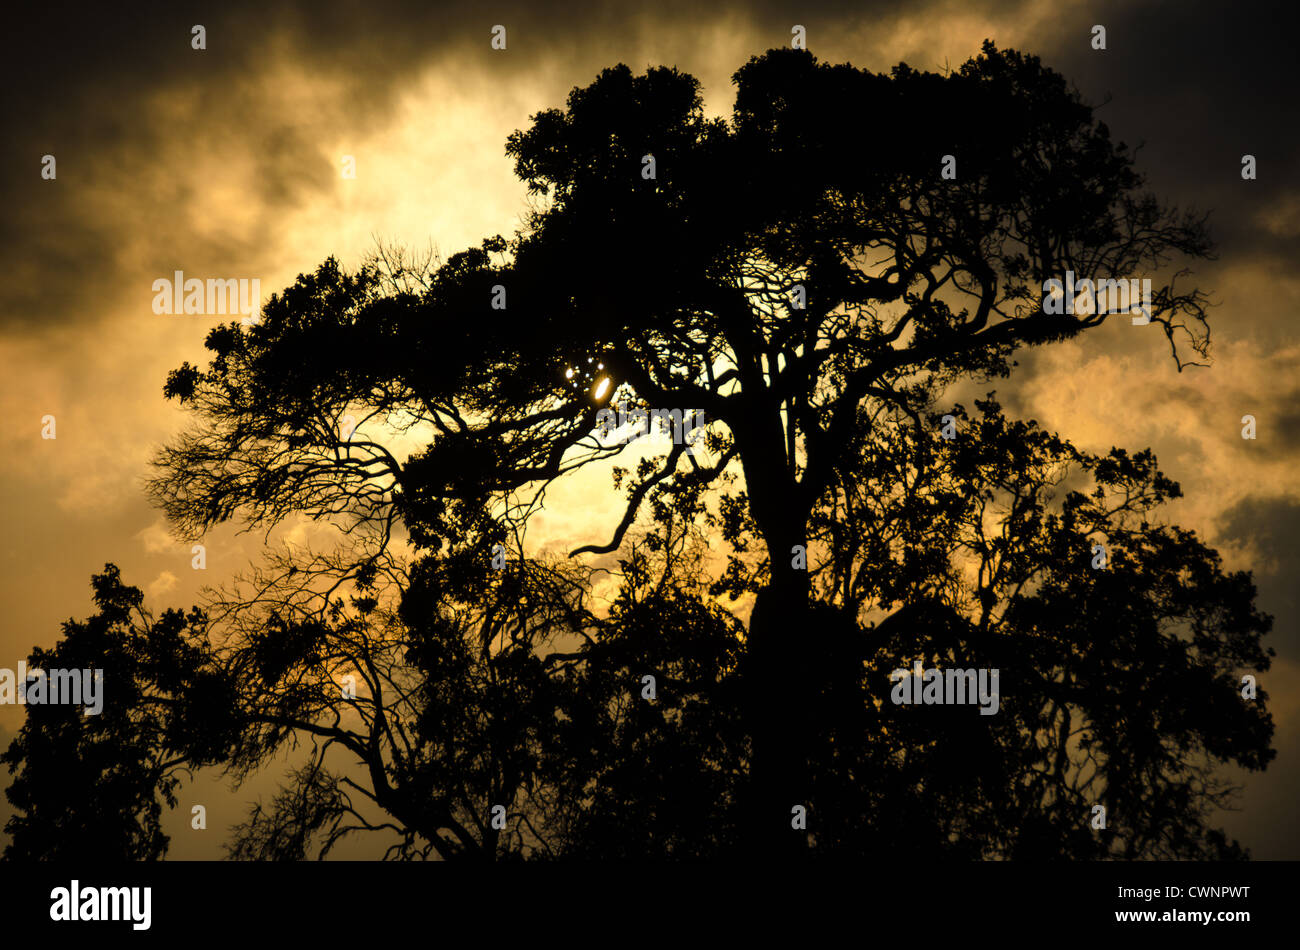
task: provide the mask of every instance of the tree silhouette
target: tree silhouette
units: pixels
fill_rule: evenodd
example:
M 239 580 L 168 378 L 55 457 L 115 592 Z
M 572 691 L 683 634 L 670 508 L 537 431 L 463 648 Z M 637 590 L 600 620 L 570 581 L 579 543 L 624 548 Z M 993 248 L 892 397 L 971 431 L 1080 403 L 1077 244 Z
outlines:
M 292 858 L 327 850 L 345 833 L 382 828 L 400 836 L 391 856 L 461 858 L 927 850 L 959 857 L 1231 856 L 1241 852 L 1206 822 L 1232 793 L 1213 776 L 1220 761 L 1261 769 L 1270 758 L 1271 718 L 1236 694 L 1238 672 L 1268 667 L 1248 574 L 1228 574 L 1194 535 L 1147 519 L 1176 489 L 1147 453 L 1091 456 L 1029 423 L 1006 420 L 994 399 L 949 409 L 958 437 L 944 438 L 939 404 L 952 382 L 1006 376 L 1016 349 L 1066 339 L 1105 322 L 1107 313 L 1053 314 L 1042 305 L 1045 279 L 1147 276 L 1177 257 L 1209 254 L 1204 219 L 1161 207 L 1088 107 L 1035 58 L 985 45 L 983 54 L 948 75 L 821 65 L 806 51 L 774 50 L 740 68 L 732 120 L 705 119 L 696 80 L 673 69 L 610 69 L 509 139 L 507 149 L 537 202 L 525 228 L 425 269 L 388 254 L 349 275 L 332 259 L 268 302 L 259 325 L 215 328 L 207 370 L 183 364 L 164 392 L 192 409 L 198 424 L 161 452 L 152 491 L 179 532 L 192 538 L 235 516 L 268 531 L 292 514 L 332 522 L 346 534 L 336 552 L 273 554 L 248 583 L 211 606 L 191 647 L 231 705 L 212 735 L 147 740 L 159 753 L 209 755 L 244 777 L 297 736 L 313 742 L 313 757 L 278 798 L 237 830 L 233 856 Z M 702 410 L 707 423 L 699 454 L 683 444 L 614 474 L 627 510 L 608 533 L 558 562 L 526 557 L 522 537 L 551 484 L 628 450 L 598 430 L 599 411 L 626 402 L 665 412 Z M 914 662 L 1001 669 L 1006 690 L 998 716 L 888 703 L 888 672 Z M 1179 362 L 1209 345 L 1202 292 L 1175 290 L 1176 275 L 1153 292 L 1150 314 Z M 590 606 L 595 556 L 617 553 L 621 581 L 608 612 Z M 156 679 L 185 723 L 199 721 L 187 677 Z M 363 764 L 365 783 L 325 767 L 334 746 Z M 753 599 L 747 626 L 719 605 L 722 597 Z M 1086 823 L 1092 803 L 1106 804 L 1113 822 L 1100 834 Z M 728 566 L 712 575 L 702 547 L 712 539 Z M 809 834 L 790 830 L 794 805 L 807 808 Z M 406 456 L 380 430 L 421 440 Z M 658 697 L 641 699 L 642 675 L 656 676 Z M 1105 570 L 1091 567 L 1096 542 L 1110 552 Z M 957 178 L 940 175 L 944 155 L 956 157 Z
M 171 609 L 156 618 L 144 610 L 142 592 L 122 584 L 117 567 L 110 565 L 93 579 L 94 600 L 100 612 L 83 624 L 70 620 L 63 625 L 64 638 L 51 650 L 36 649 L 29 659 L 34 669 L 94 669 L 103 671 L 105 695 L 100 713 L 84 716 L 80 706 L 63 704 L 28 705 L 25 725 L 0 760 L 19 773 L 5 793 L 17 810 L 4 829 L 12 836 L 4 856 L 27 860 L 155 860 L 165 853 L 169 839 L 161 831 L 162 798 L 170 808 L 176 805 L 175 791 L 189 768 L 218 763 L 227 728 L 232 722 L 230 696 L 223 692 L 224 682 L 212 674 L 208 642 L 196 634 L 208 623 L 201 610 L 185 614 Z M 202 710 L 201 722 L 190 714 Z

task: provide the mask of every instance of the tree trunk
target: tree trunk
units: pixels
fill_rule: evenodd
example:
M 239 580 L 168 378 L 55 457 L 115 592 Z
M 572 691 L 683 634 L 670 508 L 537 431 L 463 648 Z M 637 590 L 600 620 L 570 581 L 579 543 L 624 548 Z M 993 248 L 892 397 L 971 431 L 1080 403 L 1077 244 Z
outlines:
M 792 568 L 793 547 L 806 544 L 806 513 L 797 509 L 794 477 L 784 478 L 784 450 L 767 464 L 746 465 L 746 485 L 753 515 L 767 545 L 771 569 L 769 584 L 759 592 L 751 615 L 747 640 L 746 717 L 751 746 L 747 849 L 753 855 L 795 857 L 807 849 L 807 833 L 794 827 L 795 805 L 809 809 L 805 744 L 809 651 L 815 649 L 817 631 L 809 630 L 810 584 L 807 570 Z

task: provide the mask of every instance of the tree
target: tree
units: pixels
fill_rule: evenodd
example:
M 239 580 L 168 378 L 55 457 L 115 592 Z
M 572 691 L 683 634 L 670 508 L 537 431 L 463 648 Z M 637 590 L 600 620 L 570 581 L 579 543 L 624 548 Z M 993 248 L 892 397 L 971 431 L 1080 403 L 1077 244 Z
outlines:
M 4 857 L 22 860 L 154 860 L 164 855 L 169 842 L 160 825 L 162 802 L 175 807 L 175 791 L 190 768 L 213 764 L 232 721 L 225 682 L 210 675 L 208 642 L 195 634 L 207 625 L 203 612 L 168 611 L 156 618 L 144 610 L 142 592 L 122 584 L 118 568 L 110 565 L 93 579 L 94 600 L 101 611 L 84 624 L 69 619 L 63 626 L 64 638 L 51 650 L 36 649 L 29 659 L 33 669 L 99 670 L 104 682 L 102 707 L 96 715 L 84 714 L 80 706 L 64 704 L 28 704 L 26 722 L 0 761 L 19 774 L 5 793 L 17 810 L 4 828 L 11 838 Z
M 221 603 L 222 665 L 253 728 L 227 755 L 247 769 L 294 733 L 348 749 L 368 768 L 368 789 L 311 766 L 269 820 L 251 819 L 241 855 L 300 855 L 305 839 L 285 828 L 324 828 L 352 807 L 339 791 L 362 792 L 393 818 L 409 855 L 706 853 L 900 845 L 892 808 L 919 822 L 929 847 L 970 855 L 1220 854 L 1232 849 L 1202 819 L 1228 792 L 1207 781 L 1215 761 L 1265 765 L 1272 721 L 1236 698 L 1231 673 L 1267 666 L 1248 576 L 1227 574 L 1192 534 L 1146 524 L 1145 514 L 1176 491 L 1145 454 L 1091 457 L 984 402 L 954 440 L 941 437 L 938 404 L 953 381 L 1006 376 L 1017 348 L 1064 340 L 1103 323 L 1109 314 L 1045 309 L 1043 281 L 1152 275 L 1170 259 L 1209 254 L 1204 219 L 1161 207 L 1088 107 L 1037 59 L 985 45 L 982 55 L 942 77 L 899 66 L 888 75 L 820 63 L 803 50 L 774 50 L 740 68 L 732 120 L 705 119 L 696 80 L 675 70 L 613 68 L 511 137 L 506 148 L 539 204 L 515 238 L 493 237 L 427 271 L 386 255 L 350 275 L 332 259 L 268 302 L 260 325 L 213 330 L 207 370 L 184 364 L 164 387 L 199 423 L 159 455 L 154 493 L 178 530 L 193 537 L 236 515 L 268 531 L 292 513 L 339 524 L 347 541 L 335 554 L 273 558 L 247 591 Z M 521 538 L 552 482 L 627 450 L 597 432 L 601 409 L 633 401 L 644 409 L 705 414 L 704 453 L 680 445 L 615 475 L 628 507 L 609 533 L 554 565 L 525 558 Z M 883 664 L 906 662 L 908 652 L 1023 673 L 996 724 L 973 720 L 951 734 L 925 710 L 881 705 Z M 1174 289 L 1181 272 L 1156 288 L 1149 313 L 1179 361 L 1209 345 L 1203 293 Z M 585 603 L 594 567 L 581 556 L 626 552 L 616 608 L 600 617 Z M 1134 824 L 1104 840 L 1088 834 L 1078 808 L 1102 788 Z M 628 701 L 650 655 L 678 686 L 660 708 Z M 702 586 L 694 547 L 702 525 L 730 547 L 728 569 Z M 1095 491 L 1051 509 L 1049 492 L 1071 465 L 1095 479 Z M 365 673 L 368 698 L 334 698 L 344 668 Z M 513 827 L 504 845 L 482 810 L 499 795 Z M 746 630 L 710 599 L 754 597 Z M 809 803 L 811 836 L 790 834 L 791 805 Z M 423 447 L 403 458 L 379 429 L 419 438 Z M 1108 574 L 1088 566 L 1098 537 L 1114 549 Z M 408 566 L 393 539 L 402 528 L 417 557 Z M 957 158 L 957 178 L 941 176 L 944 155 Z M 509 552 L 509 570 L 493 570 L 493 552 Z
M 512 334 L 500 353 L 460 353 L 467 366 L 496 367 L 476 409 L 488 422 L 455 437 L 447 453 L 474 446 L 476 484 L 509 489 L 559 476 L 567 451 L 587 436 L 599 394 L 619 382 L 651 407 L 703 410 L 715 423 L 718 466 L 678 476 L 679 454 L 637 482 L 628 510 L 653 483 L 713 481 L 732 460 L 744 474 L 748 508 L 770 565 L 750 619 L 748 645 L 753 661 L 748 718 L 754 749 L 756 847 L 791 840 L 774 818 L 800 799 L 806 765 L 791 726 L 806 701 L 785 684 L 781 647 L 792 631 L 805 629 L 811 594 L 806 573 L 790 568 L 792 550 L 807 543 L 807 523 L 847 454 L 864 407 L 875 402 L 918 410 L 957 377 L 1003 375 L 1016 347 L 1065 339 L 1104 322 L 1107 315 L 1046 313 L 1038 287 L 1068 270 L 1088 279 L 1152 271 L 1170 255 L 1205 255 L 1209 246 L 1202 220 L 1162 208 L 1140 188 L 1130 157 L 1059 78 L 1033 59 L 986 46 L 984 54 L 946 78 L 899 67 L 888 77 L 818 62 L 803 50 L 772 51 L 741 68 L 732 123 L 704 119 L 696 81 L 666 68 L 634 78 L 626 68 L 612 70 L 509 140 L 519 176 L 550 202 L 497 266 L 483 253 L 461 259 L 449 297 L 458 313 L 487 312 L 490 285 L 511 288 Z M 1201 353 L 1205 344 L 1203 294 L 1176 291 L 1172 281 L 1154 292 L 1151 321 Z M 611 371 L 557 420 L 548 416 L 560 370 L 593 358 Z M 955 182 L 939 176 L 943 154 L 960 155 L 963 169 Z M 631 519 L 625 517 L 609 542 L 578 549 L 597 553 L 615 549 Z M 843 103 L 871 104 L 871 122 L 852 122 Z M 440 471 L 452 461 L 435 446 L 425 458 Z M 656 158 L 656 178 L 640 175 L 646 154 Z M 787 296 L 799 286 L 806 296 L 801 310 Z

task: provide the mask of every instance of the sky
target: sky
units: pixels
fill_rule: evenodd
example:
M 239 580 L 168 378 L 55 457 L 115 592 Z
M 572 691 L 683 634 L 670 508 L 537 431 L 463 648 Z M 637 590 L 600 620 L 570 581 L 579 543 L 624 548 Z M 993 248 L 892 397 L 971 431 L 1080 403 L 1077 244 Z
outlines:
M 379 240 L 449 254 L 520 226 L 527 199 L 504 151 L 506 136 L 614 63 L 675 66 L 700 78 L 709 114 L 730 114 L 733 74 L 749 57 L 791 42 L 791 26 L 801 24 L 817 58 L 883 71 L 903 60 L 918 69 L 956 68 L 985 40 L 1037 55 L 1072 82 L 1118 139 L 1135 146 L 1149 187 L 1165 202 L 1208 211 L 1218 259 L 1198 263 L 1194 281 L 1211 293 L 1212 365 L 1178 371 L 1159 332 L 1115 322 L 1063 344 L 1022 352 L 1016 373 L 995 387 L 1008 413 L 1037 420 L 1088 450 L 1151 448 L 1186 494 L 1166 514 L 1219 547 L 1229 568 L 1254 570 L 1262 609 L 1275 615 L 1275 666 L 1261 678 L 1275 718 L 1277 759 L 1264 774 L 1247 776 L 1239 810 L 1220 822 L 1259 858 L 1300 858 L 1300 831 L 1290 816 L 1300 768 L 1300 640 L 1295 582 L 1300 572 L 1300 492 L 1295 477 L 1300 409 L 1297 252 L 1300 248 L 1300 154 L 1285 3 L 1079 2 L 1075 0 L 744 3 L 566 4 L 232 0 L 217 4 L 138 3 L 122 9 L 27 8 L 11 27 L 1 86 L 0 247 L 6 278 L 0 293 L 0 497 L 10 498 L 0 554 L 0 667 L 14 668 L 35 647 L 54 644 L 62 621 L 91 614 L 89 577 L 110 561 L 159 608 L 197 603 L 200 588 L 230 578 L 256 557 L 262 538 L 223 528 L 207 537 L 207 571 L 193 571 L 189 546 L 174 540 L 142 490 L 152 453 L 186 424 L 185 415 L 161 397 L 165 374 L 185 360 L 206 363 L 202 340 L 219 317 L 154 314 L 153 282 L 181 269 L 187 276 L 259 279 L 263 299 L 332 255 L 354 268 Z M 218 778 L 202 775 L 168 819 L 173 858 L 214 857 L 245 803 L 275 787 L 272 774 L 233 792 Z M 583 491 L 548 494 L 550 544 L 603 541 L 610 513 L 588 510 Z M 21 726 L 21 708 L 0 705 L 0 744 Z M 189 802 L 208 806 L 209 830 L 189 829 Z M 845 121 L 871 121 L 871 103 L 846 103 Z M 1257 417 L 1257 439 L 1240 437 L 1244 414 Z M 1256 156 L 1258 178 L 1241 179 L 1245 154 Z M 496 24 L 507 27 L 506 50 L 491 49 Z M 1092 48 L 1093 25 L 1106 27 L 1106 50 Z M 206 49 L 191 48 L 193 25 L 206 28 Z M 56 179 L 40 176 L 45 154 L 56 157 Z M 45 415 L 55 416 L 57 438 L 41 438 Z M 344 155 L 355 160 L 356 178 L 342 177 Z

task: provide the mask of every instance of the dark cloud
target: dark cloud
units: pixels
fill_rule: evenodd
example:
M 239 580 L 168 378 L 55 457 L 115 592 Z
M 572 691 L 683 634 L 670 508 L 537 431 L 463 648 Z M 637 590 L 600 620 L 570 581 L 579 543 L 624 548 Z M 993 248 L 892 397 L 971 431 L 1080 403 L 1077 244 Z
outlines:
M 1252 441 L 1243 439 L 1239 448 L 1242 452 L 1255 450 L 1276 459 L 1295 456 L 1297 444 L 1294 435 L 1300 431 L 1300 392 L 1293 392 L 1272 405 L 1263 405 L 1254 409 L 1257 426 L 1256 440 Z
M 1246 546 L 1259 553 L 1262 559 L 1254 568 L 1259 608 L 1275 615 L 1275 627 L 1268 640 L 1280 655 L 1293 658 L 1300 654 L 1300 630 L 1296 627 L 1300 616 L 1300 601 L 1296 586 L 1300 573 L 1300 501 L 1287 497 L 1272 498 L 1247 498 L 1224 513 L 1219 534 L 1220 542 Z
M 571 2 L 560 8 L 511 0 L 486 9 L 475 3 L 236 2 L 219 5 L 152 3 L 78 10 L 53 5 L 25 9 L 11 33 L 3 92 L 5 124 L 0 251 L 17 279 L 6 282 L 0 317 L 6 323 L 93 321 L 103 310 L 86 304 L 90 287 L 99 301 L 129 292 L 121 257 L 144 228 L 156 227 L 149 200 L 184 209 L 185 148 L 256 155 L 255 194 L 259 217 L 238 257 L 252 260 L 274 235 L 280 213 L 325 192 L 335 171 L 313 135 L 323 121 L 362 132 L 385 121 L 397 95 L 421 69 L 452 53 L 471 66 L 490 64 L 503 81 L 549 57 L 585 59 L 598 49 L 620 58 L 641 34 L 688 34 L 729 18 L 781 44 L 796 18 L 830 46 L 848 27 L 892 23 L 902 11 L 916 17 L 923 9 L 900 3 L 750 3 L 715 7 L 683 2 L 657 4 L 651 12 L 609 3 Z M 1212 209 L 1225 252 L 1294 257 L 1300 233 L 1282 239 L 1258 227 L 1258 213 L 1275 206 L 1286 168 L 1295 166 L 1299 132 L 1289 116 L 1289 32 L 1276 27 L 1280 4 L 1240 3 L 1213 13 L 1197 5 L 1099 3 L 1063 14 L 1033 42 L 1020 44 L 1066 74 L 1093 100 L 1114 96 L 1101 113 L 1122 139 L 1147 142 L 1142 160 L 1159 192 Z M 182 212 L 153 245 L 191 261 L 230 257 L 229 241 L 201 237 Z M 276 95 L 277 85 L 296 75 L 334 88 L 329 116 L 300 115 Z M 934 4 L 936 26 L 951 12 L 1003 14 L 1033 7 L 1031 3 Z M 489 60 L 488 31 L 498 21 L 510 29 L 510 53 Z M 116 189 L 137 204 L 138 220 L 103 205 L 105 191 Z M 1248 150 L 1261 158 L 1261 181 L 1240 182 L 1239 155 Z M 1092 21 L 1107 25 L 1109 49 L 1098 53 L 1087 44 Z M 39 179 L 39 157 L 49 152 L 60 162 L 57 183 Z M 189 29 L 196 23 L 207 27 L 207 50 L 191 50 Z
M 1224 253 L 1270 251 L 1252 222 L 1283 190 L 1294 186 L 1285 172 L 1300 160 L 1300 130 L 1292 120 L 1295 84 L 1287 23 L 1294 21 L 1294 5 L 1281 2 L 1246 2 L 1229 4 L 1100 2 L 1075 10 L 1059 34 L 1044 47 L 1044 60 L 1072 80 L 1097 109 L 1115 137 L 1141 149 L 1140 166 L 1149 173 L 1151 186 L 1177 204 L 1211 210 Z M 1244 182 L 1240 176 L 1242 154 L 1255 154 L 1263 170 L 1258 181 Z M 1093 23 L 1106 26 L 1108 49 L 1096 52 L 1088 43 Z

